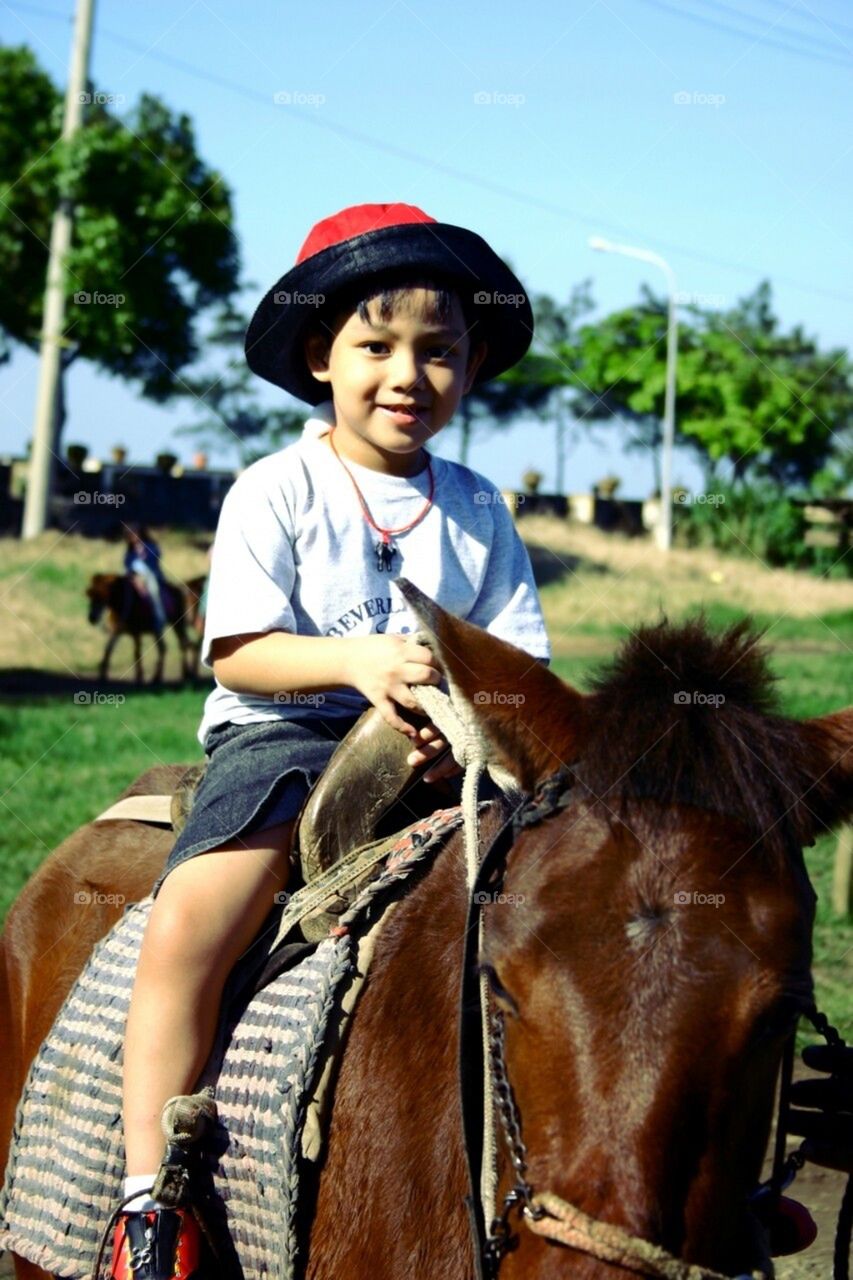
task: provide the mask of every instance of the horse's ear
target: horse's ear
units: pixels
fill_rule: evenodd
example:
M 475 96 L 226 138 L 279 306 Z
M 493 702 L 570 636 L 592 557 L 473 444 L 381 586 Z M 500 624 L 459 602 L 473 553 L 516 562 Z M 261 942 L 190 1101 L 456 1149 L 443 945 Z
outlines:
M 525 790 L 532 790 L 538 781 L 576 759 L 586 698 L 529 654 L 467 622 L 450 615 L 402 577 L 396 581 L 410 609 L 421 624 L 441 664 L 455 702 L 468 711 L 490 748 L 489 762 L 507 769 Z
M 803 798 L 806 807 L 825 827 L 830 828 L 853 818 L 853 706 L 846 709 L 802 722 L 802 730 L 810 764 L 809 772 L 814 775 L 814 782 Z

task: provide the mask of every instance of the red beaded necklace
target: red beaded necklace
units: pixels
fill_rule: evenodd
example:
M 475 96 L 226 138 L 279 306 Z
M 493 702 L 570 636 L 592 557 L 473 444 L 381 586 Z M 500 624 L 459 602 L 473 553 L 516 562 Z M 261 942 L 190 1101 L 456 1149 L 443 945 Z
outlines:
M 424 506 L 418 515 L 410 522 L 397 528 L 383 528 L 374 521 L 356 479 L 341 457 L 337 450 L 333 439 L 335 427 L 329 430 L 329 442 L 336 457 L 350 478 L 359 501 L 363 515 L 368 525 L 380 534 L 380 540 L 376 543 L 374 548 L 377 559 L 377 567 L 379 571 L 391 571 L 393 558 L 397 550 L 390 536 L 407 532 L 422 521 L 432 506 L 434 493 L 434 477 L 430 457 L 427 453 L 430 488 L 428 497 Z

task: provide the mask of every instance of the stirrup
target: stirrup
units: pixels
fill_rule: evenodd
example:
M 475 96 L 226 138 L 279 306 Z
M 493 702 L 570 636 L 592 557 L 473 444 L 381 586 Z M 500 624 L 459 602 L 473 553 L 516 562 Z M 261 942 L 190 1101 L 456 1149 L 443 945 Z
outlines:
M 201 1262 L 202 1238 L 198 1223 L 190 1208 L 182 1206 L 175 1209 L 161 1208 L 148 1211 L 121 1211 L 115 1229 L 110 1280 L 202 1280 Z

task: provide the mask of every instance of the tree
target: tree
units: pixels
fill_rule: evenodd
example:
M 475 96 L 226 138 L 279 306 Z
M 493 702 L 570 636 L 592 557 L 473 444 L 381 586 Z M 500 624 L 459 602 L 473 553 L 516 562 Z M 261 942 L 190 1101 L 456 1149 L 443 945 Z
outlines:
M 660 458 L 666 375 L 667 301 L 643 285 L 639 305 L 613 313 L 593 325 L 585 325 L 579 330 L 574 361 L 578 389 L 574 406 L 577 416 L 588 422 L 618 419 L 629 424 L 630 432 L 626 448 L 630 451 L 650 452 L 656 484 L 660 487 Z M 685 392 L 681 353 L 692 345 L 693 337 L 686 325 L 679 327 L 678 405 Z
M 807 484 L 830 455 L 837 439 L 851 423 L 853 402 L 848 354 L 839 348 L 822 354 L 799 326 L 783 335 L 771 308 L 771 287 L 767 281 L 725 313 L 694 306 L 685 307 L 688 318 L 679 322 L 676 404 L 677 443 L 695 448 L 709 477 L 725 462 L 737 484 L 749 474 L 768 476 L 778 483 Z M 657 479 L 665 392 L 667 302 L 643 285 L 639 306 L 618 312 L 581 330 L 578 374 L 584 389 L 578 393 L 578 406 L 591 421 L 618 416 L 631 422 L 635 434 L 627 448 L 651 449 Z
M 550 295 L 542 294 L 533 299 L 535 334 L 532 347 L 520 363 L 505 375 L 508 382 L 517 387 L 520 401 L 524 408 L 537 414 L 543 421 L 553 421 L 555 440 L 555 488 L 557 493 L 564 493 L 568 425 L 573 417 L 573 402 L 583 388 L 579 379 L 580 351 L 578 343 L 578 320 L 594 307 L 591 292 L 591 280 L 587 279 L 572 289 L 568 303 L 561 308 Z
M 184 393 L 195 398 L 208 411 L 203 420 L 177 428 L 179 434 L 195 436 L 201 445 L 224 444 L 238 449 L 241 465 L 245 466 L 256 458 L 282 447 L 289 436 L 297 434 L 303 427 L 307 410 L 298 408 L 268 409 L 259 403 L 256 393 L 258 378 L 250 370 L 243 353 L 243 342 L 249 319 L 228 302 L 216 314 L 213 328 L 205 344 L 220 355 L 226 366 L 224 372 L 188 374 L 182 381 Z
M 763 475 L 780 484 L 807 485 L 832 454 L 837 441 L 853 422 L 853 367 L 845 350 L 838 347 L 823 354 L 798 324 L 786 335 L 771 310 L 771 285 L 766 281 L 728 312 L 701 312 L 700 340 L 685 355 L 682 364 L 686 393 L 678 417 L 683 436 L 696 440 L 714 463 L 724 459 L 730 463 L 735 483 L 749 472 Z
M 190 117 L 173 114 L 158 98 L 145 94 L 123 122 L 110 113 L 104 100 L 91 86 L 82 128 L 67 143 L 61 140 L 62 97 L 27 48 L 0 48 L 0 250 L 3 256 L 4 288 L 0 296 L 0 330 L 7 359 L 11 340 L 38 350 L 51 218 L 59 195 L 73 199 L 75 224 L 68 264 L 64 372 L 79 356 L 92 361 L 111 374 L 139 382 L 143 395 L 162 403 L 181 390 L 181 371 L 198 355 L 197 330 L 205 310 L 235 292 L 239 267 L 230 192 L 221 175 L 200 159 Z

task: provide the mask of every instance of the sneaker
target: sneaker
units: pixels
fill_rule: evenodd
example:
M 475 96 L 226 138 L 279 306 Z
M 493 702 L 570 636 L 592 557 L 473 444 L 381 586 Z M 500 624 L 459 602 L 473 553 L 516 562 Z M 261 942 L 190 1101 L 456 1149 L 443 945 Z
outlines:
M 121 1213 L 116 1224 L 110 1280 L 200 1280 L 201 1235 L 197 1221 L 189 1210 L 180 1208 L 173 1210 L 164 1208 L 150 1211 Z

